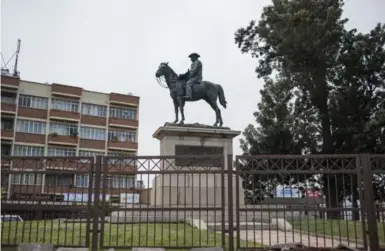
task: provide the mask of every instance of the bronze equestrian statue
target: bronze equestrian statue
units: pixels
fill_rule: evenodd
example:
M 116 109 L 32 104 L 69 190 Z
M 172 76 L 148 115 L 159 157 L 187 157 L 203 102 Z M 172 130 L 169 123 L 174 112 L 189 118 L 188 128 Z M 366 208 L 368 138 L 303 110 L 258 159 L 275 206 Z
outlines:
M 184 106 L 186 101 L 197 101 L 203 99 L 208 103 L 215 112 L 216 116 L 216 120 L 214 126 L 222 127 L 223 123 L 220 110 L 217 104 L 218 97 L 221 105 L 226 109 L 227 103 L 222 86 L 208 81 L 202 81 L 202 63 L 198 60 L 199 56 L 196 52 L 189 56 L 192 61 L 191 69 L 184 74 L 179 75 L 166 63 L 161 63 L 158 68 L 155 74 L 159 83 L 161 78 L 163 75 L 167 86 L 170 90 L 170 94 L 173 101 L 175 114 L 175 120 L 173 123 L 183 124 L 185 119 L 184 112 Z M 179 122 L 178 109 L 179 108 L 182 118 Z

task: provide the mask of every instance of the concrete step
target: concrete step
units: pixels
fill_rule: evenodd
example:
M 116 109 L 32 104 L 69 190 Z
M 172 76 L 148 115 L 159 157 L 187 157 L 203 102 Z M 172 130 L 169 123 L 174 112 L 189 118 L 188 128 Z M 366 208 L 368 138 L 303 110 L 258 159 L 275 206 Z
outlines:
M 116 223 L 137 223 L 141 222 L 144 223 L 146 222 L 150 223 L 161 222 L 173 223 L 178 222 L 182 222 L 191 219 L 191 216 L 187 217 L 171 215 L 172 216 L 164 215 L 162 216 L 147 216 L 119 217 L 106 217 L 105 221 L 107 222 Z M 222 222 L 222 218 L 217 216 L 216 220 L 214 217 L 198 217 L 194 216 L 194 219 L 200 219 L 206 222 L 214 224 L 220 222 Z M 246 217 L 241 217 L 240 221 L 247 221 Z M 229 220 L 226 216 L 225 221 Z M 233 217 L 234 222 L 236 218 L 237 217 Z M 252 224 L 254 223 L 249 221 L 251 225 Z
M 276 224 L 272 224 L 253 222 L 240 222 L 239 226 L 239 230 L 278 230 L 278 226 Z M 222 223 L 207 223 L 207 229 L 213 231 L 222 231 Z M 225 223 L 225 230 L 228 231 L 229 227 L 229 223 Z M 237 229 L 237 225 L 235 222 L 233 225 L 233 229 L 235 230 Z

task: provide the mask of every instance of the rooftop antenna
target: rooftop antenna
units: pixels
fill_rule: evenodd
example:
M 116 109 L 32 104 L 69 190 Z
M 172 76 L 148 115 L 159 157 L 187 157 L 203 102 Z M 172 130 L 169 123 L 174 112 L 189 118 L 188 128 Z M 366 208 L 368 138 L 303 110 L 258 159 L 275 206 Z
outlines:
M 21 72 L 17 71 L 18 64 L 18 60 L 20 49 L 21 41 L 18 37 L 17 48 L 17 49 L 15 53 L 16 55 L 15 61 L 14 68 L 13 76 L 19 76 L 19 73 Z
M 1 75 L 11 76 L 15 76 L 18 77 L 20 73 L 17 69 L 18 65 L 18 58 L 20 51 L 21 40 L 19 39 L 18 38 L 17 45 L 17 49 L 7 62 L 5 62 L 3 55 L 3 53 L 1 53 L 2 65 L 3 65 L 1 68 Z M 8 70 L 7 66 L 9 63 L 16 55 L 15 61 L 13 73 L 10 73 L 9 68 Z

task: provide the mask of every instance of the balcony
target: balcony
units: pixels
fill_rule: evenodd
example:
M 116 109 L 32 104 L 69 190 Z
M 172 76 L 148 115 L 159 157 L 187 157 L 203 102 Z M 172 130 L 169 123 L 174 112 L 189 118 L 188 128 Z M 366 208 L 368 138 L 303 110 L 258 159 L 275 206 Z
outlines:
M 17 112 L 19 117 L 25 117 L 41 119 L 46 120 L 48 116 L 48 107 L 49 99 L 45 97 L 42 97 L 30 95 L 20 94 L 18 100 L 18 110 Z
M 14 134 L 14 133 L 13 129 L 1 129 L 1 140 L 13 140 Z
M 137 108 L 117 106 L 110 106 L 109 111 L 109 126 L 128 128 L 137 128 L 138 126 L 138 110 Z
M 73 156 L 69 156 L 65 158 L 55 157 L 46 157 L 45 166 L 46 170 L 56 170 L 60 169 L 61 170 L 65 170 L 73 172 L 76 171 L 80 171 L 80 169 L 85 169 L 85 168 L 84 164 L 79 161 L 79 158 Z M 72 148 L 68 148 L 68 150 L 72 150 L 76 151 L 76 148 L 70 149 Z
M 12 141 L 14 137 L 14 133 L 13 129 L 1 129 L 1 140 L 8 140 Z
M 138 107 L 139 105 L 139 100 L 140 98 L 136 96 L 119 94 L 115 93 L 110 93 L 110 102 L 111 104 L 115 104 L 131 106 Z
M 123 119 L 119 118 L 110 117 L 109 120 L 109 126 L 117 127 L 130 128 L 134 128 L 134 129 L 138 128 L 138 121 L 136 120 Z
M 46 120 L 48 111 L 44 109 L 38 109 L 34 108 L 24 107 L 19 106 L 18 111 L 17 113 L 19 117 L 25 117 L 37 119 L 42 119 Z
M 13 118 L 3 117 L 1 120 L 1 140 L 10 140 L 12 141 L 14 137 L 14 120 Z
M 7 114 L 15 114 L 16 112 L 16 93 L 8 92 L 3 92 L 2 90 L 1 95 L 1 112 Z
M 61 110 L 51 109 L 49 113 L 50 119 L 64 120 L 69 121 L 79 121 L 80 119 L 80 113 L 78 112 L 65 111 Z
M 11 199 L 20 200 L 20 197 L 15 197 L 19 194 L 23 194 L 24 195 L 28 194 L 33 195 L 41 194 L 42 186 L 41 184 L 35 185 L 30 185 L 20 184 L 22 185 L 15 184 L 11 184 Z
M 88 192 L 87 188 L 82 189 L 74 186 L 75 176 L 74 172 L 69 174 L 64 174 L 60 175 L 54 174 L 46 174 L 44 188 L 45 193 L 51 194 L 64 193 L 81 193 L 85 194 Z M 63 195 L 62 200 L 64 200 L 64 196 Z M 85 201 L 86 203 L 86 199 L 84 199 Z
M 130 151 L 134 151 L 136 152 L 138 148 L 138 144 L 134 142 L 125 141 L 125 142 L 120 141 L 116 141 L 112 140 L 113 141 L 108 141 L 108 149 L 112 149 Z
M 67 121 L 76 121 L 76 122 L 80 121 L 79 104 L 78 100 L 68 99 L 56 98 L 52 98 L 51 103 L 51 110 L 49 111 L 49 115 L 50 119 L 64 120 Z
M 106 126 L 106 121 L 107 121 L 106 117 L 99 117 L 86 115 L 82 114 L 81 119 L 81 124 L 92 125 L 102 126 Z
M 75 174 L 72 173 L 72 174 L 65 173 L 61 174 L 53 174 L 47 173 L 45 177 L 45 186 L 50 187 L 64 188 L 73 187 L 74 185 Z
M 67 145 L 71 146 L 75 146 L 78 144 L 79 140 L 80 139 L 76 136 L 60 135 L 56 133 L 52 133 L 48 135 L 48 144 Z
M 51 93 L 54 95 L 65 96 L 77 98 L 81 98 L 82 94 L 82 88 L 71 86 L 63 85 L 55 83 L 53 83 L 52 86 Z
M 28 143 L 35 144 L 39 144 L 44 145 L 45 143 L 45 135 L 43 134 L 37 134 L 20 132 L 16 132 L 15 135 L 15 142 Z
M 103 140 L 98 140 L 84 139 L 80 139 L 79 146 L 81 148 L 93 149 L 97 149 L 104 150 L 105 148 L 105 143 L 107 143 Z
M 8 87 L 8 88 L 17 89 L 19 87 L 20 79 L 19 77 L 9 76 L 2 75 L 1 78 L 1 86 Z
M 108 135 L 108 149 L 114 149 L 126 151 L 137 151 L 138 145 L 136 142 L 137 140 L 136 133 L 135 131 L 125 130 L 109 130 Z
M 10 144 L 1 144 L 1 156 L 4 157 L 12 156 L 11 155 L 12 149 L 12 145 Z M 2 157 L 1 161 L 1 166 L 2 168 L 6 168 L 9 167 L 10 163 L 10 160 L 8 159 L 3 159 Z
M 49 127 L 48 144 L 64 145 L 71 146 L 77 146 L 78 142 L 79 142 L 78 131 L 78 124 L 74 123 L 65 123 L 51 122 Z
M 34 172 L 43 170 L 45 161 L 43 157 L 39 158 L 18 157 L 17 157 L 18 156 L 15 157 L 5 158 L 6 161 L 11 162 L 12 162 L 12 168 L 13 170 L 24 171 Z

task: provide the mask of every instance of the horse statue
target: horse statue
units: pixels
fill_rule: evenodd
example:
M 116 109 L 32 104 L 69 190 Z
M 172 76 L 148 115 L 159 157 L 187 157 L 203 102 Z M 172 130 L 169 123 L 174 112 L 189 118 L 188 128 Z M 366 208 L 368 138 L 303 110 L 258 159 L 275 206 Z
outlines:
M 185 117 L 184 114 L 184 106 L 186 101 L 190 101 L 194 102 L 202 99 L 208 103 L 215 112 L 216 116 L 216 121 L 214 126 L 222 127 L 223 123 L 220 110 L 217 104 L 218 97 L 221 105 L 226 108 L 227 103 L 222 86 L 221 85 L 212 83 L 208 81 L 202 81 L 201 83 L 193 85 L 192 90 L 192 100 L 186 100 L 183 98 L 185 95 L 185 87 L 187 79 L 187 74 L 178 75 L 168 64 L 163 62 L 159 66 L 155 74 L 159 84 L 164 87 L 169 89 L 171 97 L 173 101 L 175 114 L 175 119 L 174 123 L 184 124 Z M 178 107 L 182 118 L 179 122 L 178 111 Z M 163 80 L 166 84 L 166 86 L 161 85 Z

